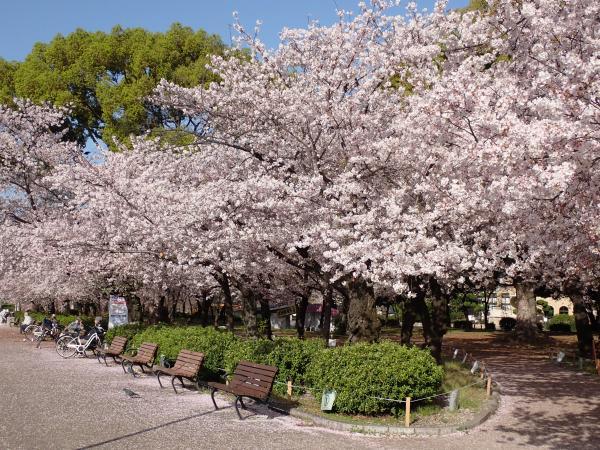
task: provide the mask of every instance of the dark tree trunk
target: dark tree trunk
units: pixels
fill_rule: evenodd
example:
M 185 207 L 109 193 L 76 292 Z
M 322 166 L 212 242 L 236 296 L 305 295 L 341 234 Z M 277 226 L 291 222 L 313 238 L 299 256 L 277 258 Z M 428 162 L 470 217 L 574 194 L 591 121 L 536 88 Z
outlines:
M 338 333 L 343 335 L 347 334 L 348 326 L 348 312 L 349 308 L 350 298 L 348 294 L 347 289 L 342 289 L 336 288 L 342 297 L 341 309 L 339 309 L 338 324 L 337 329 L 338 327 Z
M 330 337 L 331 315 L 332 304 L 333 302 L 333 292 L 331 287 L 327 287 L 323 293 L 323 300 L 322 307 L 323 319 L 321 325 L 321 333 L 324 340 L 327 346 Z
M 160 297 L 156 306 L 155 310 L 154 319 L 155 319 L 154 323 L 161 322 L 165 322 L 168 318 L 168 314 L 166 306 L 166 300 L 164 296 L 160 296 Z
M 295 303 L 296 307 L 296 326 L 297 334 L 299 339 L 304 339 L 305 331 L 305 325 L 306 315 L 310 293 L 310 289 L 302 295 L 296 299 Z
M 242 307 L 243 319 L 246 329 L 246 333 L 248 337 L 257 338 L 259 333 L 258 330 L 256 300 L 255 292 L 251 289 L 243 286 L 237 286 L 241 293 L 242 301 Z
M 142 312 L 140 300 L 137 296 L 131 296 L 128 303 L 129 305 L 128 312 L 129 310 L 129 316 L 130 321 L 135 322 L 141 322 L 142 318 Z
M 208 295 L 208 292 L 204 291 L 203 290 L 202 294 L 201 311 L 201 323 L 204 327 L 208 326 L 210 322 L 209 319 L 210 312 L 213 301 L 213 298 Z
M 226 324 L 229 331 L 234 331 L 233 303 L 229 278 L 226 273 L 219 272 L 215 276 L 223 292 L 223 300 L 224 304 L 220 315 L 223 314 L 226 319 Z
M 404 298 L 403 303 L 402 319 L 401 330 L 401 345 L 410 345 L 412 337 L 413 332 L 414 324 L 416 320 L 416 314 L 415 305 L 412 299 Z
M 443 336 L 447 333 L 448 298 L 443 293 L 436 280 L 432 279 L 430 284 L 432 295 L 430 318 L 431 316 L 430 329 L 430 338 L 429 347 L 433 356 L 438 364 L 442 364 L 442 352 Z
M 517 305 L 517 322 L 514 333 L 517 338 L 522 341 L 532 341 L 537 337 L 538 331 L 537 324 L 537 310 L 534 289 L 535 291 L 535 284 L 528 282 L 515 282 Z
M 484 312 L 483 310 L 484 316 L 484 329 L 488 330 L 487 329 L 489 324 L 489 299 L 490 293 L 487 289 L 485 290 L 484 291 Z
M 272 340 L 271 315 L 269 302 L 263 295 L 259 294 L 258 298 L 260 306 L 260 311 L 261 317 L 264 323 L 264 327 L 265 337 L 270 340 Z
M 582 294 L 578 292 L 570 292 L 569 294 L 574 306 L 574 315 L 576 327 L 578 342 L 579 356 L 587 358 L 592 356 L 593 334 L 584 300 Z
M 381 323 L 377 315 L 375 298 L 373 288 L 368 282 L 361 278 L 353 279 L 348 282 L 349 305 L 348 314 L 348 328 L 347 332 L 349 336 L 348 341 L 353 342 L 362 341 L 373 342 L 378 340 L 381 327 Z

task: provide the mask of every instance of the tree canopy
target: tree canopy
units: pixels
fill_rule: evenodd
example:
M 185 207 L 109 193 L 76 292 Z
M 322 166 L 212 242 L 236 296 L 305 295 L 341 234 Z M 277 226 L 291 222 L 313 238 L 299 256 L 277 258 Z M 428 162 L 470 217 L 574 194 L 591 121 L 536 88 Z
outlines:
M 153 32 L 140 28 L 125 29 L 117 25 L 110 33 L 88 31 L 79 29 L 65 36 L 59 34 L 50 43 L 37 43 L 23 62 L 8 62 L 0 59 L 0 103 L 10 103 L 13 97 L 27 98 L 36 103 L 48 102 L 56 106 L 68 106 L 72 109 L 68 117 L 69 133 L 65 136 L 82 144 L 88 139 L 101 140 L 115 149 L 112 137 L 125 142 L 130 135 L 139 135 L 154 128 L 184 126 L 186 118 L 175 110 L 151 104 L 147 98 L 162 78 L 184 86 L 205 86 L 218 78 L 206 67 L 213 55 L 222 55 L 226 47 L 218 35 L 208 35 L 204 30 L 194 31 L 175 22 L 166 33 Z

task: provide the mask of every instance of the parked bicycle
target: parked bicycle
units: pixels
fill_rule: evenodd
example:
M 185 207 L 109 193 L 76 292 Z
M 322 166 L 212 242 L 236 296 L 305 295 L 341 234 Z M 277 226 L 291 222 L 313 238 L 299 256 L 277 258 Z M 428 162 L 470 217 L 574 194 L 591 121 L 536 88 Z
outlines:
M 78 355 L 88 357 L 87 352 L 90 351 L 95 354 L 96 349 L 102 346 L 104 331 L 101 327 L 92 327 L 89 333 L 83 337 L 78 336 L 74 337 L 68 334 L 59 338 L 56 343 L 56 350 L 59 355 L 64 358 L 69 358 Z
M 41 342 L 49 338 L 55 341 L 57 341 L 61 334 L 62 327 L 58 323 L 45 319 L 42 324 L 38 329 L 33 332 L 34 340 L 36 343 L 36 348 L 40 347 Z

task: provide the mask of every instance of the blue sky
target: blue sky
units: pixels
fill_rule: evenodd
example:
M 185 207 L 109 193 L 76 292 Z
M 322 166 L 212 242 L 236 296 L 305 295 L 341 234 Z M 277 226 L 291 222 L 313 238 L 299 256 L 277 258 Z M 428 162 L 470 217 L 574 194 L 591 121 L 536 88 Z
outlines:
M 309 19 L 317 19 L 323 24 L 329 24 L 336 20 L 335 7 L 348 10 L 356 10 L 357 0 L 194 0 L 187 2 L 167 2 L 155 0 L 22 0 L 18 1 L 0 0 L 0 57 L 9 60 L 22 60 L 29 52 L 36 41 L 48 42 L 58 33 L 67 34 L 80 27 L 93 32 L 97 30 L 108 31 L 117 24 L 127 27 L 141 27 L 154 31 L 164 31 L 175 21 L 196 29 L 200 28 L 222 36 L 225 42 L 229 44 L 229 32 L 233 11 L 238 11 L 240 19 L 245 26 L 252 30 L 257 19 L 262 21 L 261 38 L 270 47 L 277 46 L 279 30 L 284 27 L 305 27 Z M 431 8 L 435 0 L 416 0 L 420 8 Z M 450 0 L 449 7 L 460 7 L 467 4 L 469 0 Z

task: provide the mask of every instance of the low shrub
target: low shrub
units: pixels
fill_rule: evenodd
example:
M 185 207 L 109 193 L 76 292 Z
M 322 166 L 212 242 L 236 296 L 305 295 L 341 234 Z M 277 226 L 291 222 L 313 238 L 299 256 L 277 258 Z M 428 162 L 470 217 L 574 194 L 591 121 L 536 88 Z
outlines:
M 140 333 L 146 329 L 148 325 L 139 324 L 129 324 L 117 326 L 110 329 L 106 332 L 105 337 L 105 341 L 110 344 L 115 336 L 122 336 L 126 337 L 130 342 L 135 335 Z
M 507 317 L 501 318 L 499 324 L 501 329 L 505 331 L 510 331 L 514 329 L 517 323 L 515 318 Z
M 556 332 L 566 332 L 564 333 L 572 332 L 576 332 L 575 319 L 573 315 L 561 314 L 552 317 L 548 322 L 548 330 Z
M 152 342 L 158 344 L 159 348 L 156 360 L 163 354 L 170 359 L 175 359 L 181 349 L 201 352 L 205 354 L 204 367 L 204 375 L 214 379 L 220 368 L 225 368 L 225 354 L 228 348 L 239 341 L 231 332 L 215 330 L 211 327 L 190 326 L 182 327 L 176 327 L 164 325 L 148 326 L 142 332 L 135 334 L 132 340 L 132 345 L 138 347 L 144 342 Z
M 66 314 L 56 314 L 56 319 L 59 325 L 65 327 L 76 320 L 78 316 L 74 315 Z M 44 318 L 49 318 L 52 314 L 41 312 L 30 312 L 30 315 L 36 322 L 41 323 Z M 95 317 L 85 316 L 79 316 L 86 327 L 90 327 L 94 325 Z M 23 315 L 19 315 L 21 322 L 23 318 Z
M 495 323 L 487 323 L 489 324 L 485 325 L 485 331 L 494 331 L 496 330 L 496 326 Z
M 314 395 L 320 402 L 323 389 L 334 389 L 337 394 L 334 406 L 336 411 L 352 414 L 374 414 L 389 413 L 398 414 L 404 409 L 402 404 L 378 399 L 373 397 L 400 399 L 407 397 L 418 398 L 434 395 L 439 392 L 443 376 L 443 369 L 436 364 L 435 360 L 428 351 L 413 347 L 409 348 L 390 342 L 383 342 L 378 344 L 359 344 L 320 350 L 313 356 L 306 375 L 306 382 L 312 389 Z
M 473 328 L 473 323 L 467 320 L 458 320 L 454 322 L 453 327 L 456 329 L 461 329 L 466 331 L 474 329 Z
M 317 352 L 324 348 L 322 341 L 317 339 L 301 340 L 294 338 L 283 338 L 272 341 L 261 339 L 244 341 L 240 340 L 228 348 L 225 358 L 225 368 L 231 374 L 239 361 L 246 360 L 278 367 L 277 382 L 274 386 L 274 391 L 281 394 L 285 394 L 287 390 L 287 381 L 291 380 L 294 385 L 300 385 L 305 383 L 305 375 L 308 366 Z

